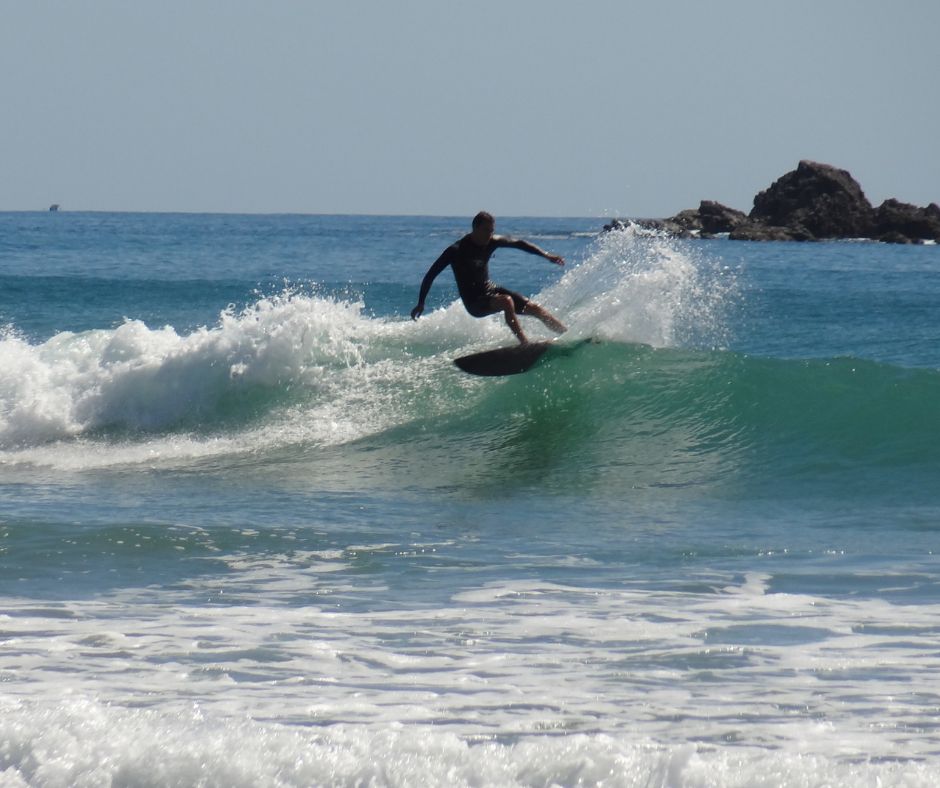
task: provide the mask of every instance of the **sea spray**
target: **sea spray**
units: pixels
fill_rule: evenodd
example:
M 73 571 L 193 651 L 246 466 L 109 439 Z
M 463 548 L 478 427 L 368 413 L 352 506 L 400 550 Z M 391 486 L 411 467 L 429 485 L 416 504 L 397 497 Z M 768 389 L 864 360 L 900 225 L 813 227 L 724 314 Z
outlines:
M 631 225 L 622 229 L 606 232 L 595 240 L 583 263 L 572 269 L 545 293 L 545 300 L 565 316 L 576 336 L 591 336 L 614 341 L 644 343 L 656 347 L 685 347 L 714 348 L 727 347 L 730 337 L 728 316 L 740 297 L 736 274 L 717 258 L 688 243 L 646 234 Z

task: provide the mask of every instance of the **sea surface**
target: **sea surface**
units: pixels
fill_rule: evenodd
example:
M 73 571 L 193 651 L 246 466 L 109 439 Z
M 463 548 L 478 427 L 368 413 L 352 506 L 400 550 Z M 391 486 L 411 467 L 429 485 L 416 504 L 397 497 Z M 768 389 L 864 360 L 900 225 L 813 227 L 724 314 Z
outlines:
M 490 263 L 493 280 L 533 297 L 571 327 L 530 373 L 499 379 L 472 378 L 453 367 L 455 356 L 514 341 L 500 318 L 473 319 L 462 310 L 449 271 L 438 277 L 421 320 L 409 319 L 422 275 L 445 247 L 468 231 L 469 217 L 58 213 L 0 213 L 0 786 L 937 786 L 940 779 L 940 249 L 857 242 L 791 244 L 669 240 L 630 229 L 604 234 L 603 219 L 498 218 L 497 229 L 566 256 L 564 269 L 517 250 L 500 249 Z M 538 322 L 526 321 L 530 337 L 547 336 Z

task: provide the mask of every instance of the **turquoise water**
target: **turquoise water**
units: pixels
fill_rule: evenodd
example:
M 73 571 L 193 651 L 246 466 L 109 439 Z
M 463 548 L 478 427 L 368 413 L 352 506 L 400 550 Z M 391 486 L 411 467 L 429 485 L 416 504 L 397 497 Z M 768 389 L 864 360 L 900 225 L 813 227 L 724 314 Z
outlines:
M 940 291 L 937 246 L 683 242 L 623 232 L 602 235 L 600 219 L 500 218 L 497 231 L 525 237 L 569 260 L 564 270 L 524 253 L 501 249 L 491 261 L 494 279 L 537 299 L 571 325 L 571 330 L 531 373 L 499 380 L 466 377 L 450 363 L 455 356 L 512 341 L 501 320 L 466 316 L 447 273 L 438 278 L 421 320 L 408 320 L 423 273 L 444 247 L 468 230 L 466 218 L 0 213 L 0 575 L 0 785 L 571 785 L 935 785 L 938 777 L 940 578 L 934 555 L 940 523 Z

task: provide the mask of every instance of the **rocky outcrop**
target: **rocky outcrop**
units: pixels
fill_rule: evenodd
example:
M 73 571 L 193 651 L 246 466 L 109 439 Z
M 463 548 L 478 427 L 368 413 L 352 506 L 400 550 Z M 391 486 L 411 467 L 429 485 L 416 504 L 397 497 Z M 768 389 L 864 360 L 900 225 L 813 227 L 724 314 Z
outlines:
M 649 219 L 615 220 L 605 226 L 604 230 L 619 229 L 631 224 L 648 230 L 682 238 L 702 237 L 707 238 L 726 233 L 747 222 L 747 216 L 742 212 L 713 201 L 702 201 L 698 209 L 689 209 L 667 219 Z
M 752 209 L 748 215 L 713 201 L 702 201 L 698 209 L 689 209 L 667 219 L 650 219 L 632 220 L 632 224 L 651 230 L 679 237 L 696 237 L 707 238 L 726 233 L 732 240 L 756 240 L 803 241 L 864 238 L 896 243 L 919 243 L 930 240 L 940 243 L 940 207 L 935 202 L 924 208 L 889 199 L 875 210 L 860 186 L 847 171 L 826 164 L 804 160 L 792 171 L 779 178 L 767 189 L 755 196 Z M 605 229 L 624 226 L 623 220 L 614 220 Z
M 748 220 L 734 230 L 730 232 L 728 237 L 732 240 L 767 241 L 813 241 L 817 238 L 807 229 L 801 225 L 785 226 L 770 225 L 757 221 Z
M 701 223 L 701 229 L 704 234 L 713 235 L 732 232 L 747 223 L 747 216 L 742 212 L 713 201 L 702 200 L 697 213 Z
M 874 226 L 874 210 L 859 185 L 848 172 L 828 165 L 802 160 L 796 169 L 782 176 L 767 189 L 755 196 L 749 218 L 756 223 L 774 227 L 789 228 L 817 239 L 871 237 Z
M 935 202 L 924 208 L 890 199 L 882 203 L 875 213 L 875 230 L 873 237 L 883 241 L 897 243 L 910 243 L 925 239 L 931 239 L 940 242 L 940 207 Z

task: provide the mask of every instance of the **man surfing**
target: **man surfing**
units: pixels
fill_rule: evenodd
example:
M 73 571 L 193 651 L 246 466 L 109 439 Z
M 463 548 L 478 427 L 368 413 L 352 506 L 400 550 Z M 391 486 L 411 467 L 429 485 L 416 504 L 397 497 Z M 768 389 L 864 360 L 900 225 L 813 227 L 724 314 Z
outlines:
M 547 252 L 524 240 L 494 235 L 495 218 L 487 212 L 480 212 L 473 218 L 471 232 L 446 249 L 430 267 L 422 282 L 417 306 L 410 313 L 415 321 L 423 312 L 427 295 L 434 280 L 449 264 L 452 268 L 461 299 L 468 312 L 476 318 L 502 312 L 508 325 L 521 344 L 527 344 L 528 340 L 516 315 L 530 315 L 537 318 L 551 330 L 560 334 L 567 330 L 563 324 L 542 307 L 517 293 L 489 282 L 488 261 L 496 249 L 504 247 L 517 249 L 541 256 L 558 265 L 564 265 L 564 258 Z

